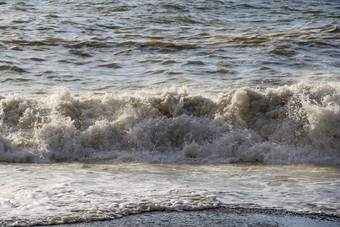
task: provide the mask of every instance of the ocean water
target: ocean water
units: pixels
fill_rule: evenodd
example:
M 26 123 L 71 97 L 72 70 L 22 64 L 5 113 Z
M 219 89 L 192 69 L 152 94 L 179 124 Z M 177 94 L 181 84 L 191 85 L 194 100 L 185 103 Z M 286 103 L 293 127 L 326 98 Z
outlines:
M 268 211 L 335 219 L 334 225 L 339 224 L 340 206 L 340 1 L 328 1 L 208 0 L 161 1 L 83 0 L 34 1 L 0 0 L 0 223 L 5 226 L 65 224 L 118 219 L 128 215 L 148 212 L 199 211 L 215 208 L 248 211 Z

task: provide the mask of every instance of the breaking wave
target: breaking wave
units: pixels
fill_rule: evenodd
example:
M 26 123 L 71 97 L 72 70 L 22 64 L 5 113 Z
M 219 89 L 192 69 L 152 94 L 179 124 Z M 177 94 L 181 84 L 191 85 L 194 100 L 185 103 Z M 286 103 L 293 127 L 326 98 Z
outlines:
M 122 95 L 108 94 L 100 96 L 83 95 L 74 97 L 66 88 L 59 87 L 49 96 L 31 97 L 14 94 L 7 94 L 0 96 L 0 162 L 37 162 L 37 163 L 74 161 L 95 162 L 131 162 L 174 163 L 233 163 L 244 162 L 272 164 L 294 164 L 301 163 L 335 165 L 340 165 L 340 84 L 314 84 L 300 83 L 294 85 L 271 88 L 262 91 L 246 87 L 227 92 L 214 99 L 198 95 L 189 95 L 185 89 L 176 88 L 158 92 L 143 92 L 133 95 Z

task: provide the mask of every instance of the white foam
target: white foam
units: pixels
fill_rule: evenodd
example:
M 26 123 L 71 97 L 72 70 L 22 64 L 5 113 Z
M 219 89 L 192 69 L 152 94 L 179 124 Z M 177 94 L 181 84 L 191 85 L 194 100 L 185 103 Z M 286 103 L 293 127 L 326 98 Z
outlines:
M 115 162 L 126 161 L 196 163 L 255 162 L 273 164 L 285 164 L 306 163 L 340 165 L 340 91 L 339 84 L 316 84 L 300 83 L 295 85 L 272 88 L 261 91 L 246 87 L 224 93 L 217 100 L 197 95 L 189 95 L 185 89 L 171 89 L 158 92 L 119 96 L 111 94 L 100 96 L 83 95 L 79 97 L 72 96 L 66 88 L 57 88 L 49 97 L 28 97 L 15 94 L 3 95 L 0 101 L 1 108 L 0 121 L 0 161 L 20 162 L 91 161 L 109 161 Z
M 285 210 L 301 213 L 316 213 L 330 215 L 339 215 L 339 185 L 338 174 L 339 170 L 335 167 L 324 167 L 303 165 L 299 166 L 242 165 L 212 165 L 142 164 L 138 163 L 122 164 L 72 164 L 58 163 L 56 164 L 5 164 L 0 166 L 1 187 L 0 194 L 0 223 L 6 225 L 23 226 L 43 224 L 51 224 L 111 219 L 125 215 L 149 211 L 168 211 L 199 210 L 226 206 L 231 207 Z

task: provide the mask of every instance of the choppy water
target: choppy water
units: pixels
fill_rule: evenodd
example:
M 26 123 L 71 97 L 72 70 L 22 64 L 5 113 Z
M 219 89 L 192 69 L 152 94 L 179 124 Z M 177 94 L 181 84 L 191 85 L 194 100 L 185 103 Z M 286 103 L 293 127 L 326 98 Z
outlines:
M 65 86 L 77 93 L 88 91 L 92 93 L 119 92 L 181 84 L 187 86 L 192 92 L 214 93 L 245 86 L 270 87 L 293 83 L 305 77 L 315 80 L 339 80 L 339 15 L 340 5 L 338 1 L 268 1 L 222 1 L 218 0 L 206 1 L 103 1 L 1 1 L 0 10 L 0 41 L 1 55 L 0 62 L 2 93 L 25 90 L 28 94 L 48 94 L 52 86 Z
M 239 1 L 99 1 L 17 1 L 1 0 L 0 8 L 0 161 L 14 164 L 2 164 L 0 207 L 1 222 L 11 224 L 67 222 L 67 216 L 77 220 L 91 220 L 148 210 L 197 209 L 239 204 L 242 208 L 252 203 L 257 208 L 285 209 L 296 212 L 312 212 L 339 216 L 340 120 L 340 5 L 339 1 L 267 1 L 263 0 Z M 156 168 L 149 163 L 169 163 L 177 171 L 170 171 L 167 165 L 156 166 L 169 177 L 165 182 L 171 183 L 176 196 L 162 188 L 155 187 L 152 172 L 144 175 L 143 169 Z M 232 171 L 243 173 L 243 164 L 250 168 L 259 168 L 247 189 L 242 188 L 244 176 L 228 177 L 224 184 L 216 184 L 208 178 L 214 174 L 226 176 Z M 111 181 L 114 176 L 110 171 L 116 168 L 121 169 L 126 185 L 119 189 L 123 194 L 115 194 Z M 202 191 L 195 186 L 199 180 L 192 175 L 192 168 L 200 168 L 199 172 L 206 181 Z M 187 188 L 183 190 L 177 174 L 185 175 Z M 79 170 L 85 184 L 72 181 Z M 265 178 L 272 171 L 283 179 Z M 77 163 L 91 163 L 91 170 L 82 167 Z M 99 185 L 89 193 L 86 188 L 93 184 Z M 304 167 L 312 172 L 312 176 L 303 174 Z M 293 179 L 295 183 L 285 187 L 287 179 Z M 152 180 L 135 185 L 137 179 Z M 106 174 L 99 163 L 107 163 Z M 239 163 L 236 171 L 230 163 Z M 230 190 L 236 195 L 229 201 Z M 135 173 L 134 168 L 141 168 L 141 172 Z M 113 199 L 106 202 L 107 194 Z M 39 178 L 39 171 L 46 174 Z M 275 165 L 270 167 L 256 164 Z M 301 190 L 302 184 L 309 185 Z M 194 167 L 186 164 L 200 164 Z M 145 193 L 150 196 L 143 200 Z

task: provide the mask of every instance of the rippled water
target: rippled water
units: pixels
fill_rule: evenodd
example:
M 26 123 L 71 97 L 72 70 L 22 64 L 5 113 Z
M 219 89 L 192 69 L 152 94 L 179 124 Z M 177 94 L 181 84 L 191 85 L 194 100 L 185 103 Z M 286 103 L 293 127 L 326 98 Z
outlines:
M 311 78 L 315 80 L 339 80 L 339 17 L 340 5 L 338 1 L 291 1 L 288 5 L 287 1 L 221 1 L 217 0 L 209 1 L 98 1 L 1 1 L 0 10 L 0 63 L 2 92 L 23 91 L 29 94 L 47 94 L 52 86 L 67 86 L 77 93 L 87 91 L 97 93 L 129 91 L 144 88 L 156 88 L 177 84 L 186 85 L 193 94 L 203 91 L 214 95 L 218 92 L 241 86 L 264 87 L 295 83 L 302 78 Z
M 141 212 L 162 211 L 204 210 L 210 208 L 243 209 L 249 213 L 255 208 L 261 211 L 269 210 L 334 218 L 335 227 L 339 219 L 340 111 L 340 1 L 209 0 L 161 1 L 80 0 L 40 1 L 0 0 L 0 162 L 0 223 L 4 225 L 59 224 L 110 219 Z M 200 224 L 199 218 L 192 223 Z

